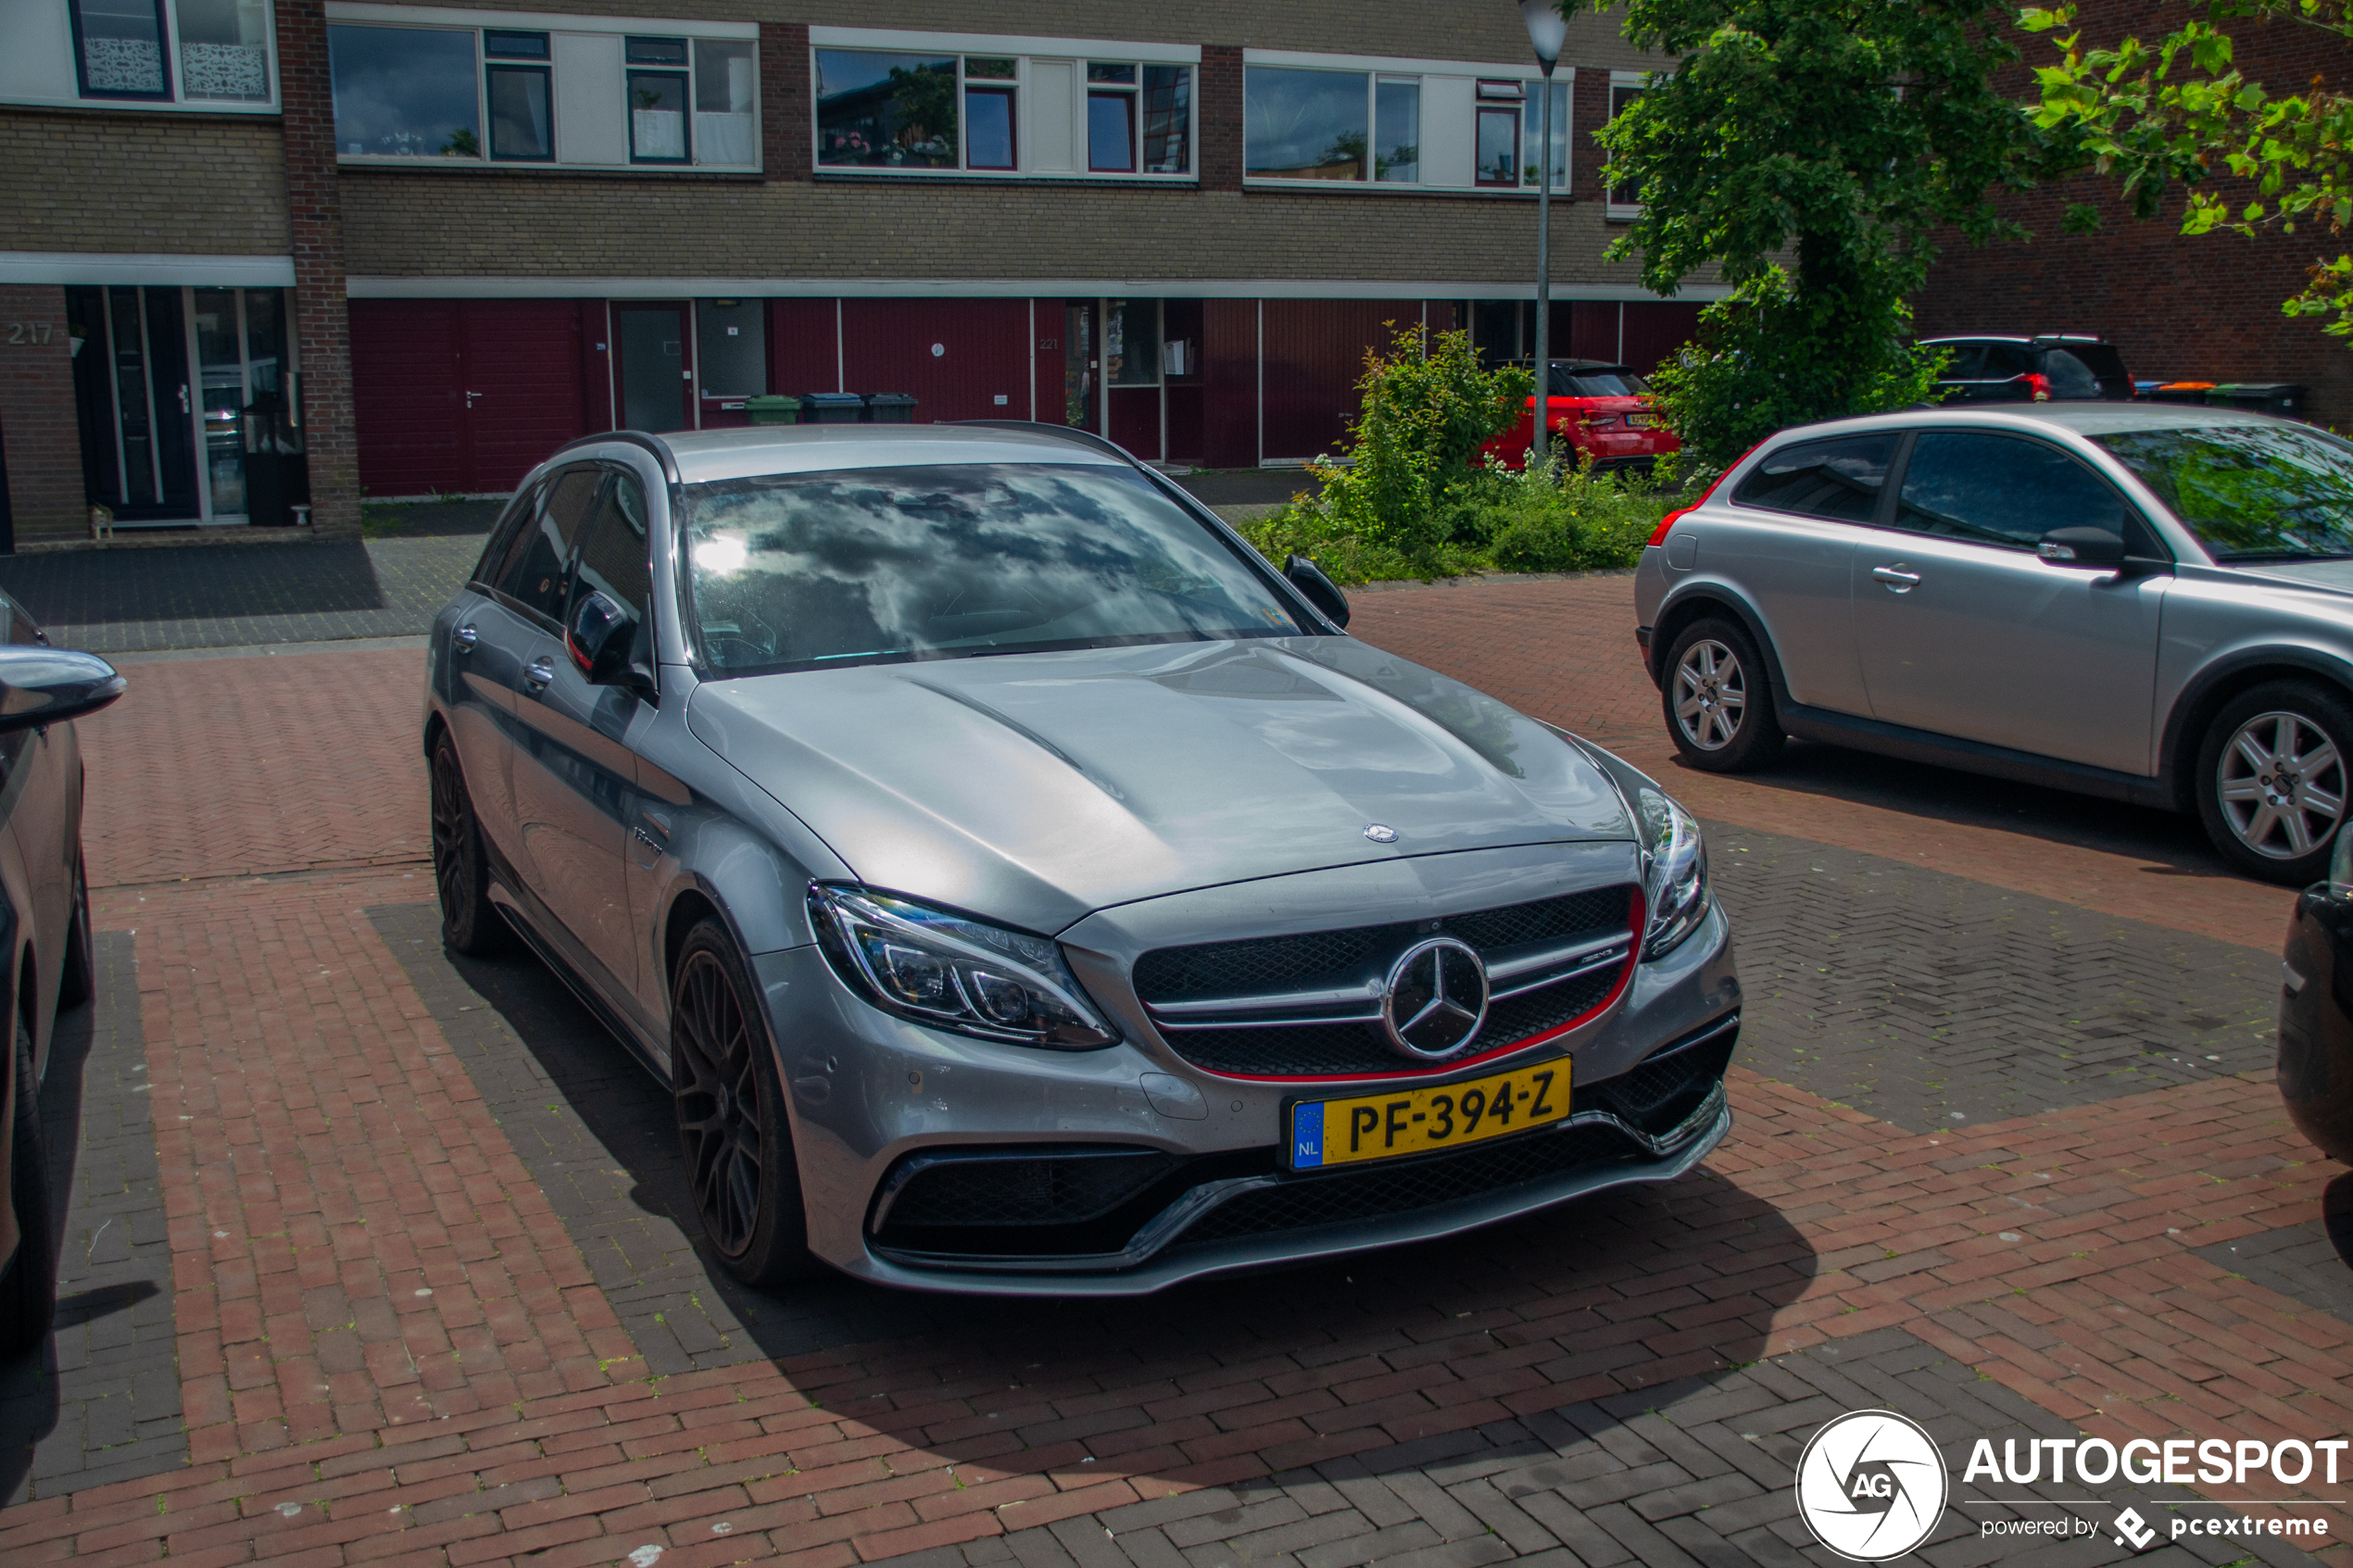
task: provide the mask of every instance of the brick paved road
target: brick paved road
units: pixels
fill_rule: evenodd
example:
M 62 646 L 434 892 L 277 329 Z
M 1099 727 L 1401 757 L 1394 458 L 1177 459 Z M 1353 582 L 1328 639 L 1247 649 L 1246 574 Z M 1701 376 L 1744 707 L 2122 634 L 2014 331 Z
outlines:
M 1793 1518 L 1787 1481 L 1797 1447 L 1828 1414 L 1883 1403 L 1923 1419 L 1950 1452 L 1978 1436 L 2329 1436 L 2353 1432 L 2353 1322 L 2322 1189 L 2353 1229 L 2353 1181 L 2315 1161 L 2280 1117 L 2262 1035 L 2283 896 L 2221 878 L 2178 823 L 1929 774 L 1803 755 L 1761 781 L 1698 779 L 1661 761 L 1649 686 L 1631 669 L 1621 579 L 1366 594 L 1363 632 L 1617 741 L 1706 813 L 1752 997 L 1733 1136 L 1692 1176 L 1428 1247 L 1126 1303 L 971 1303 L 824 1282 L 773 1301 L 722 1287 L 683 1228 L 661 1095 L 527 961 L 456 967 L 434 948 L 421 852 L 412 652 L 143 666 L 144 692 L 87 728 L 106 877 L 98 914 L 134 950 L 169 1243 L 187 1463 L 0 1510 L 0 1558 L 612 1562 L 693 1564 L 785 1554 L 799 1564 L 1390 1564 L 1829 1562 Z M 2057 1517 L 2081 1488 L 1961 1488 L 1927 1562 L 2114 1561 L 2109 1508 L 2073 1507 L 2103 1531 L 2039 1554 L 1976 1534 L 1988 1514 Z M 2121 1493 L 2149 1516 L 2282 1513 L 2260 1484 Z M 268 763 L 311 748 L 368 786 L 283 806 Z M 2196 1538 L 2146 1554 L 2168 1562 L 2298 1561 L 2275 1542 Z M 249 805 L 185 822 L 185 801 Z

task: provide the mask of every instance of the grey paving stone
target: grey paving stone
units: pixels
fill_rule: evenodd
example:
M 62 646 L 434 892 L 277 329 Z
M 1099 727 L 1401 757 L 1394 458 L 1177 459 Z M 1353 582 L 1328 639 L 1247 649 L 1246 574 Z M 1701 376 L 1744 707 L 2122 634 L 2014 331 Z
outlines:
M 60 1197 L 58 1306 L 55 1330 L 44 1353 L 0 1368 L 0 1501 L 19 1502 L 179 1468 L 187 1462 L 172 1317 L 170 1261 L 146 1073 L 133 938 L 125 933 L 99 932 L 94 938 L 98 988 L 91 1005 L 58 1016 L 41 1101 L 54 1204 Z
M 2305 1223 L 2196 1249 L 2196 1255 L 2222 1269 L 2328 1313 L 2347 1323 L 2353 1323 L 2353 1263 L 2347 1261 L 2353 1250 L 2353 1214 L 2318 1217 Z M 2344 1233 L 2340 1238 L 2331 1236 L 2332 1226 Z

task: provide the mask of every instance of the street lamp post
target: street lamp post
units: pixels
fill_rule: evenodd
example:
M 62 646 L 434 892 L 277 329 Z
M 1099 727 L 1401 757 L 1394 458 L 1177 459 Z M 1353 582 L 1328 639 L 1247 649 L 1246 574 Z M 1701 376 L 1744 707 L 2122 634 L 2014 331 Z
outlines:
M 1549 454 L 1549 316 L 1550 295 L 1549 234 L 1549 196 L 1553 172 L 1551 152 L 1552 78 L 1566 40 L 1567 21 L 1557 0 L 1521 0 L 1519 8 L 1541 72 L 1540 120 L 1536 319 L 1534 342 L 1533 437 L 1529 457 L 1531 466 L 1543 463 Z

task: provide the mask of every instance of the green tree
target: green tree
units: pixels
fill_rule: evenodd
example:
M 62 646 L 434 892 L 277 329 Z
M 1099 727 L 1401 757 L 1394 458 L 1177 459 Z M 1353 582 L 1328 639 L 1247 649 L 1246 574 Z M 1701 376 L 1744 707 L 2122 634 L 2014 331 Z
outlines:
M 1675 62 L 1602 132 L 1613 187 L 1637 187 L 1642 212 L 1608 254 L 1641 257 L 1645 286 L 1667 295 L 1690 274 L 1715 265 L 1733 293 L 1703 312 L 1699 344 L 1659 374 L 1662 408 L 1698 462 L 1722 464 L 1774 429 L 1801 420 L 1902 407 L 1926 395 L 1941 359 L 1911 346 L 1906 296 L 1920 286 L 1936 254 L 1929 236 L 1948 226 L 1974 243 L 2023 233 L 1997 211 L 1994 198 L 2069 166 L 2067 144 L 1992 87 L 1994 70 L 2020 56 L 2003 32 L 2016 13 L 1993 0 L 1626 0 L 1624 33 L 1637 46 Z M 1562 0 L 1572 16 L 1588 0 Z
M 2099 173 L 2116 180 L 2136 218 L 2153 218 L 2181 192 L 2183 234 L 2294 232 L 2300 223 L 2325 226 L 2333 241 L 2353 223 L 2353 99 L 2327 90 L 2317 76 L 2307 92 L 2276 95 L 2235 66 L 2233 40 L 2221 24 L 2244 21 L 2301 26 L 2353 43 L 2353 9 L 2340 0 L 2192 0 L 2183 24 L 2153 44 L 2131 35 L 2113 47 L 2083 49 L 2080 31 L 2055 37 L 2060 59 L 2036 69 L 2041 96 L 2035 122 L 2048 132 L 2075 135 Z M 2305 289 L 2283 303 L 2288 315 L 2330 318 L 2325 332 L 2353 338 L 2353 254 L 2315 257 Z M 2074 25 L 2076 6 L 2026 9 L 2020 20 L 2030 31 L 2058 33 Z M 2097 227 L 2097 209 L 2081 204 L 2069 211 L 2069 227 L 2082 232 Z

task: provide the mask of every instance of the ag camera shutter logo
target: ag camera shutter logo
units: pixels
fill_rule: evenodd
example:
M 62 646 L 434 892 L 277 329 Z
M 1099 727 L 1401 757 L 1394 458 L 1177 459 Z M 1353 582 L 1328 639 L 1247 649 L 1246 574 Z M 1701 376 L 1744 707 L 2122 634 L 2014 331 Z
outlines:
M 1950 1490 L 1947 1471 L 1936 1444 L 1919 1424 L 1889 1410 L 1869 1410 L 1844 1414 L 1818 1429 L 1800 1455 L 1794 1488 L 1801 1515 L 1818 1540 L 1835 1555 L 1852 1562 L 1879 1562 L 1903 1556 L 1924 1543 L 1941 1521 Z

